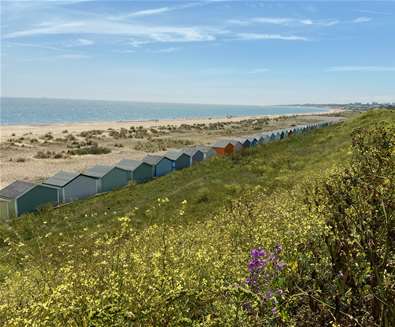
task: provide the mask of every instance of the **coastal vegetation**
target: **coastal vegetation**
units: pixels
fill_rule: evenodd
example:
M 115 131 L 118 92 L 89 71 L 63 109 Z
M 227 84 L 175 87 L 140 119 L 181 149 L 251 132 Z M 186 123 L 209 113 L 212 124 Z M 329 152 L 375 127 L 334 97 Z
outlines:
M 395 322 L 395 290 L 394 143 L 395 113 L 389 109 L 355 115 L 343 123 L 261 146 L 227 158 L 213 158 L 198 165 L 141 185 L 135 185 L 56 209 L 44 208 L 38 213 L 0 224 L 0 321 L 1 325 L 142 326 L 164 325 L 179 326 L 322 326 L 393 326 Z

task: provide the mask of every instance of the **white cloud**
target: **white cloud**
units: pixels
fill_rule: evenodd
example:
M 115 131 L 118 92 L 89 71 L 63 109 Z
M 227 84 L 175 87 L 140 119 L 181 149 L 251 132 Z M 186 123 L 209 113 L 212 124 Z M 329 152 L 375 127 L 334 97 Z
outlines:
M 290 23 L 295 20 L 288 18 L 280 18 L 262 17 L 257 17 L 259 18 L 254 18 L 250 21 L 257 23 L 263 23 L 281 25 L 286 25 Z
M 46 45 L 35 44 L 31 43 L 11 42 L 6 42 L 5 45 L 9 46 L 28 47 L 43 49 L 48 50 L 60 51 L 64 51 L 64 49 L 57 47 L 50 46 Z
M 57 58 L 62 59 L 68 59 L 73 60 L 86 59 L 90 58 L 89 56 L 80 54 L 65 54 L 57 56 Z
M 137 17 L 141 17 L 148 16 L 156 15 L 171 11 L 172 10 L 168 7 L 159 7 L 161 8 L 150 9 L 133 12 L 125 15 L 116 17 L 116 18 L 121 19 Z
M 253 17 L 255 18 L 244 19 L 246 20 L 231 19 L 226 22 L 233 25 L 246 26 L 256 24 L 270 24 L 287 26 L 290 25 L 306 25 L 327 26 L 332 26 L 337 24 L 340 22 L 337 20 L 328 20 L 330 19 L 322 20 L 314 20 L 306 18 L 307 19 L 298 19 L 287 17 Z
M 298 36 L 292 35 L 291 36 L 278 34 L 270 34 L 250 33 L 237 33 L 236 35 L 237 39 L 242 40 L 275 40 L 296 41 L 308 41 L 308 38 L 302 36 Z
M 166 48 L 154 50 L 149 50 L 149 52 L 154 53 L 171 53 L 175 52 L 179 50 L 179 48 L 173 47 L 168 47 L 170 48 Z
M 84 35 L 94 34 L 101 35 L 108 35 L 131 36 L 135 37 L 137 42 L 191 42 L 212 41 L 216 39 L 215 35 L 216 31 L 203 28 L 195 27 L 156 26 L 137 25 L 133 24 L 98 20 L 89 20 L 85 21 L 75 21 L 53 24 L 43 27 L 33 28 L 5 34 L 5 38 L 11 39 L 44 35 L 75 35 L 73 34 Z
M 95 42 L 91 40 L 87 39 L 79 38 L 77 41 L 78 44 L 82 46 L 86 46 L 93 45 Z
M 232 19 L 228 19 L 230 20 L 227 20 L 228 25 L 229 24 L 243 26 L 247 26 L 251 24 L 251 22 L 246 20 Z
M 122 20 L 130 18 L 136 18 L 150 16 L 160 15 L 165 13 L 189 8 L 197 6 L 202 5 L 202 3 L 187 3 L 185 4 L 176 6 L 168 7 L 169 6 L 156 8 L 142 10 L 120 15 L 110 17 L 110 19 L 115 20 Z
M 357 17 L 359 18 L 355 18 L 355 19 L 351 21 L 354 23 L 363 23 L 368 22 L 372 20 L 370 17 Z
M 334 66 L 329 68 L 325 71 L 330 72 L 391 72 L 395 71 L 395 66 Z

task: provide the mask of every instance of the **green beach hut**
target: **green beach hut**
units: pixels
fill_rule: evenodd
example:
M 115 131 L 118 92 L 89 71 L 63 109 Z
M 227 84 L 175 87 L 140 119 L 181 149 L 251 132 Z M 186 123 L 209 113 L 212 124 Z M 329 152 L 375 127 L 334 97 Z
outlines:
M 129 176 L 130 180 L 138 183 L 147 181 L 152 179 L 153 177 L 153 166 L 148 163 L 138 160 L 130 160 L 124 159 L 122 160 L 116 164 L 116 167 L 129 171 L 130 175 Z
M 53 187 L 41 184 L 36 184 L 23 181 L 15 181 L 0 191 L 1 209 L 2 219 L 7 219 L 19 216 L 23 214 L 33 212 L 46 205 L 47 204 L 55 205 L 59 203 L 59 193 L 57 189 Z
M 127 185 L 129 180 L 130 172 L 124 169 L 117 167 L 111 166 L 97 165 L 85 171 L 82 175 L 88 176 L 96 179 L 96 193 L 102 193 L 111 191 L 115 189 L 120 188 Z

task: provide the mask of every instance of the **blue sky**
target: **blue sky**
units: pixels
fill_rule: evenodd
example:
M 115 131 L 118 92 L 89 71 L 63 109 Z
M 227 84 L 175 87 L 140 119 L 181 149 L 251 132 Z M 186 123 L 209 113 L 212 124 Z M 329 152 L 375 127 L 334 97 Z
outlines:
M 217 0 L 177 1 L 117 1 L 48 0 L 44 1 L 1 1 L 1 54 L 2 96 L 13 96 L 149 101 L 166 102 L 252 104 L 318 103 L 362 101 L 395 102 L 395 2 L 361 1 L 309 1 L 221 1 Z

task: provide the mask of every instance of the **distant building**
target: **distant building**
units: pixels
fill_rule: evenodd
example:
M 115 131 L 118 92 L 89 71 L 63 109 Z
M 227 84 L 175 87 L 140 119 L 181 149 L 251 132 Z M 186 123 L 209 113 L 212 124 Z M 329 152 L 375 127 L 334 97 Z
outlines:
M 212 148 L 207 146 L 197 146 L 196 148 L 200 150 L 204 155 L 204 160 L 208 159 L 215 156 L 216 155 L 216 151 Z
M 248 139 L 250 143 L 250 146 L 253 147 L 257 145 L 258 141 L 256 137 L 254 136 L 249 136 Z
M 110 166 L 97 165 L 85 171 L 82 175 L 94 178 L 96 179 L 96 187 L 97 193 L 101 193 L 108 192 L 113 190 L 124 186 L 128 184 L 130 173 L 126 170 L 118 167 Z
M 189 148 L 183 149 L 183 152 L 190 156 L 191 160 L 189 165 L 193 165 L 203 160 L 204 160 L 204 152 L 197 147 L 191 147 L 193 148 Z
M 134 182 L 138 183 L 147 181 L 152 179 L 153 177 L 153 167 L 152 165 L 142 161 L 138 160 L 130 160 L 124 159 L 122 160 L 115 166 L 128 171 L 129 171 L 130 174 L 129 179 Z
M 42 185 L 48 185 L 54 187 L 58 189 L 60 202 L 65 203 L 71 202 L 80 199 L 95 195 L 97 192 L 96 182 L 96 178 L 80 174 L 81 173 L 73 172 L 60 171 L 53 176 L 46 180 Z
M 243 148 L 247 148 L 250 147 L 251 143 L 249 139 L 247 138 L 237 138 L 236 140 L 240 142 L 242 144 Z
M 182 151 L 178 150 L 168 150 L 170 151 L 166 152 L 164 156 L 173 162 L 173 169 L 176 170 L 180 170 L 189 167 L 191 164 L 191 156 L 188 154 Z
M 212 147 L 216 152 L 218 155 L 222 156 L 226 155 L 230 155 L 234 153 L 234 146 L 231 142 L 230 140 L 219 140 L 213 144 Z
M 237 152 L 242 150 L 243 149 L 243 145 L 237 140 L 232 140 L 234 139 L 230 140 L 230 142 L 234 147 L 234 148 L 233 152 Z
M 6 219 L 19 216 L 23 214 L 33 212 L 46 205 L 49 204 L 55 205 L 59 203 L 59 199 L 58 190 L 54 187 L 22 181 L 15 181 L 0 191 L 1 218 Z
M 173 169 L 173 162 L 169 159 L 163 156 L 155 155 L 147 155 L 143 160 L 143 162 L 147 163 L 153 167 L 153 175 L 154 177 L 158 177 L 166 175 L 172 171 Z

